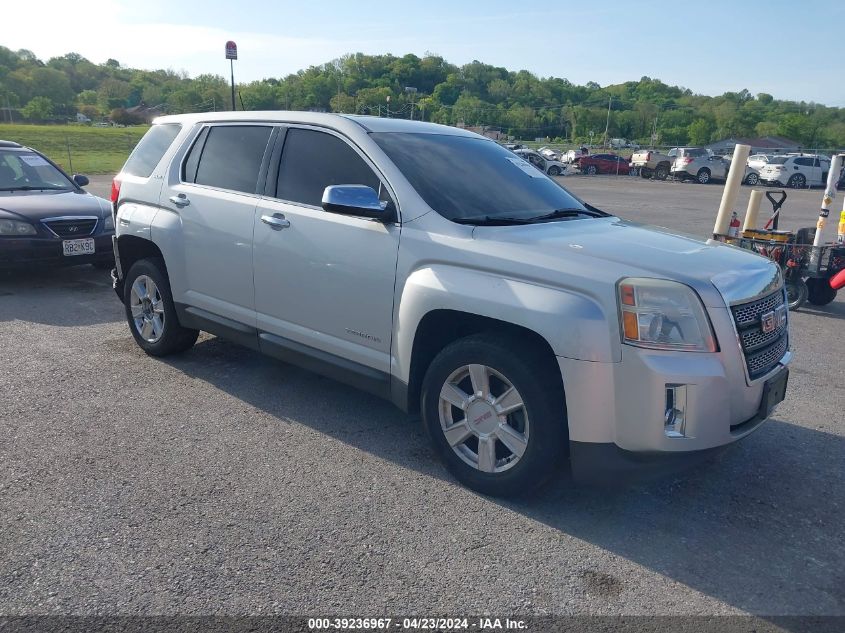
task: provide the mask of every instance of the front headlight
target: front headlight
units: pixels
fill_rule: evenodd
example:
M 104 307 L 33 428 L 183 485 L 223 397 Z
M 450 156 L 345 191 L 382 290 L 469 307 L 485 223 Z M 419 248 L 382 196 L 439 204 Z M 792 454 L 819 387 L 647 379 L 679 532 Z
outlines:
M 709 320 L 699 297 L 690 287 L 676 281 L 644 278 L 625 278 L 618 283 L 618 300 L 620 308 L 620 317 L 624 343 L 641 347 L 666 350 L 716 352 L 716 343 Z
M 114 230 L 115 228 L 114 219 L 112 213 L 107 213 L 104 219 L 103 228 L 104 231 Z
M 36 235 L 36 230 L 34 226 L 26 222 L 0 219 L 0 236 L 19 236 Z

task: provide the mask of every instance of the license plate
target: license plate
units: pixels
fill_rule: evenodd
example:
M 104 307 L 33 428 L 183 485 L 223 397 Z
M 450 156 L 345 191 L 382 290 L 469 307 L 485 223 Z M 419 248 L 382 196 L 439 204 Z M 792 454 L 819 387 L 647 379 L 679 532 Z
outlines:
M 68 256 L 87 255 L 95 253 L 95 240 L 90 238 L 85 239 L 65 240 L 63 242 L 63 252 L 64 256 Z
M 788 382 L 789 370 L 785 368 L 780 372 L 764 383 L 763 395 L 760 410 L 763 412 L 765 417 L 769 417 L 777 405 L 784 400 Z

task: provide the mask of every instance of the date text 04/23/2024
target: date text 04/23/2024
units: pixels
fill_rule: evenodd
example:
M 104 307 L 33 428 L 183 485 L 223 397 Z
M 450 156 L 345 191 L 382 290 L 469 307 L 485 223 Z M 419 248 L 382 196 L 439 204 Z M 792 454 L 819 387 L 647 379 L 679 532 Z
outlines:
M 524 630 L 528 629 L 526 621 L 517 619 L 489 617 L 473 618 L 411 617 L 409 618 L 309 618 L 308 623 L 309 630 L 388 630 L 392 629 L 411 630 L 443 631 L 456 630 Z

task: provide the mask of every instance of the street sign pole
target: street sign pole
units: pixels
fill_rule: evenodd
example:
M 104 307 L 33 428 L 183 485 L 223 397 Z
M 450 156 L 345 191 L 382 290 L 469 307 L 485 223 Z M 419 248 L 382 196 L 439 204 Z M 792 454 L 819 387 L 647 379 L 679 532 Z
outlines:
M 231 97 L 232 111 L 236 110 L 234 74 L 233 69 L 233 61 L 237 59 L 237 44 L 233 41 L 228 41 L 225 48 L 226 52 L 226 57 L 230 62 L 231 84 Z

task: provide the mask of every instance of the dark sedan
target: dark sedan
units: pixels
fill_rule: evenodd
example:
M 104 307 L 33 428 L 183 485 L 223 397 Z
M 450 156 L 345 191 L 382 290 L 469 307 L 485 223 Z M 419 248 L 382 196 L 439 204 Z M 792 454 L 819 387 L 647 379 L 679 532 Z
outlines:
M 582 174 L 621 174 L 628 175 L 630 168 L 629 161 L 623 157 L 613 154 L 592 154 L 577 158 L 576 161 Z
M 112 237 L 115 232 L 109 201 L 93 196 L 81 188 L 89 182 L 85 176 L 77 175 L 71 178 L 45 156 L 34 150 L 9 141 L 0 141 L 0 269 L 89 264 L 103 268 L 111 268 L 113 264 Z

